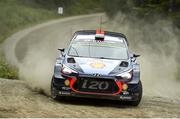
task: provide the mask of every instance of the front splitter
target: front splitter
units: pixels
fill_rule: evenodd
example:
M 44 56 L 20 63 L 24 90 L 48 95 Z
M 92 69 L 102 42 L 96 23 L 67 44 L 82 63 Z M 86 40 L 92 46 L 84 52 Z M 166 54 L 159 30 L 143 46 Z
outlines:
M 129 101 L 136 101 L 138 99 L 138 95 L 137 94 L 135 95 L 125 95 L 121 94 L 117 95 L 101 95 L 95 94 L 97 95 L 93 94 L 84 94 L 73 92 L 59 91 L 59 96 L 63 96 L 78 97 L 87 98 L 102 99 L 116 100 Z

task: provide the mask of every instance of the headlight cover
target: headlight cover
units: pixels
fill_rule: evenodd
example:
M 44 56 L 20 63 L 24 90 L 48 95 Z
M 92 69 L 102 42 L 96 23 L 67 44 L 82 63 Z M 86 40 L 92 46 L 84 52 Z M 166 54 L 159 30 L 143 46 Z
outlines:
M 77 73 L 77 72 L 65 65 L 63 65 L 61 72 L 65 74 L 68 74 Z
M 131 69 L 127 71 L 117 75 L 118 76 L 119 76 L 126 80 L 130 80 L 132 77 L 133 70 Z

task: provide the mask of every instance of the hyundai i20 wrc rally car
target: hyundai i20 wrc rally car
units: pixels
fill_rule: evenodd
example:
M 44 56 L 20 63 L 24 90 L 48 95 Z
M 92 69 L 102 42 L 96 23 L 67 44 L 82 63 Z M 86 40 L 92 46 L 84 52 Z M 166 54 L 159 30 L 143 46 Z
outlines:
M 53 99 L 57 99 L 68 96 L 77 97 L 96 98 L 116 100 L 127 101 L 130 105 L 136 106 L 140 103 L 142 96 L 142 85 L 140 79 L 140 67 L 136 60 L 139 55 L 136 55 L 129 52 L 128 47 L 128 42 L 125 36 L 121 33 L 111 32 L 99 30 L 84 30 L 75 32 L 69 46 L 64 49 L 59 49 L 61 53 L 56 62 L 54 69 L 54 74 L 51 83 L 51 96 Z

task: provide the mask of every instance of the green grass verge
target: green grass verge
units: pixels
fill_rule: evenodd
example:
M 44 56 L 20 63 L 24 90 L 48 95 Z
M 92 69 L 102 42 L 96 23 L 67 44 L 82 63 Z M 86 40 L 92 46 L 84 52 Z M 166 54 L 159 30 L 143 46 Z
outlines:
M 8 79 L 18 79 L 18 69 L 14 66 L 8 64 L 5 59 L 4 55 L 1 53 L 0 56 L 0 77 Z

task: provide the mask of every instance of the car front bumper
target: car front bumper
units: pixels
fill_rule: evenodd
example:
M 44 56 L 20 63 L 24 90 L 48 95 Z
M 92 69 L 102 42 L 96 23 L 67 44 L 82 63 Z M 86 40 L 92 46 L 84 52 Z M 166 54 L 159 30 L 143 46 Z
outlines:
M 59 96 L 63 96 L 68 97 L 66 96 L 72 97 L 76 97 L 89 98 L 104 99 L 115 100 L 130 101 L 134 101 L 138 100 L 138 96 L 140 95 L 138 91 L 137 92 L 138 86 L 137 84 L 128 84 L 128 89 L 125 91 L 122 90 L 119 94 L 105 94 L 95 93 L 81 92 L 77 92 L 71 89 L 73 88 L 66 86 L 65 87 L 64 81 L 67 80 L 63 78 L 61 79 L 54 78 L 52 84 L 54 89 L 56 90 L 56 94 Z

